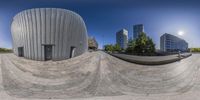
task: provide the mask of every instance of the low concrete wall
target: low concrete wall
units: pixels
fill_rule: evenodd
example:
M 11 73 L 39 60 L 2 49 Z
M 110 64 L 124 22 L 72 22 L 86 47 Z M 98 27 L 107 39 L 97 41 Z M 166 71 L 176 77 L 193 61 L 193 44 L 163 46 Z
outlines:
M 136 56 L 132 55 L 118 54 L 114 54 L 108 53 L 111 55 L 123 60 L 134 63 L 138 64 L 147 65 L 159 65 L 166 64 L 170 63 L 175 62 L 188 57 L 192 55 L 191 53 L 183 54 L 181 54 L 181 58 L 179 57 L 177 56 L 179 55 L 164 56 Z

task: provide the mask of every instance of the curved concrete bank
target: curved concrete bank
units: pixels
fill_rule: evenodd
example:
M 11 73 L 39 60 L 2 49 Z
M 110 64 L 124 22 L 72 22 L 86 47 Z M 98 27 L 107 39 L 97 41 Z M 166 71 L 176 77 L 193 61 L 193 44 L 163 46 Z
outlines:
M 144 100 L 173 100 L 169 98 L 188 100 L 188 98 L 183 98 L 188 96 L 192 98 L 191 94 L 196 92 L 196 95 L 200 94 L 200 74 L 199 70 L 200 62 L 200 55 L 196 54 L 186 59 L 181 60 L 180 62 L 176 62 L 169 64 L 154 66 L 140 65 L 127 62 L 114 57 L 107 54 L 103 52 L 93 52 L 91 53 L 86 53 L 80 56 L 67 60 L 59 61 L 55 62 L 49 61 L 45 62 L 28 60 L 29 59 L 19 58 L 12 54 L 6 54 L 0 55 L 1 61 L 2 59 L 1 65 L 3 82 L 0 82 L 1 87 L 3 85 L 4 90 L 8 95 L 4 95 L 4 99 L 12 100 L 41 99 L 68 99 L 72 98 L 90 100 L 109 100 L 113 99 L 118 100 L 136 100 L 140 99 Z M 0 98 L 2 96 L 0 90 Z M 195 100 L 194 98 L 190 100 Z M 114 97 L 119 96 L 121 97 Z
M 166 64 L 174 62 L 179 61 L 182 59 L 186 58 L 192 55 L 191 53 L 184 53 L 186 54 L 181 54 L 181 58 L 178 57 L 178 55 L 162 56 L 137 56 L 133 55 L 119 54 L 109 54 L 123 60 L 134 63 L 138 64 L 147 65 L 159 65 Z

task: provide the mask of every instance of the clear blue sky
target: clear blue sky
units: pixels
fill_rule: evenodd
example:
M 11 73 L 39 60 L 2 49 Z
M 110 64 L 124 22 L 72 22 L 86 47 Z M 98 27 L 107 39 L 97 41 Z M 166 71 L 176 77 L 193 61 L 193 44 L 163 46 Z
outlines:
M 85 21 L 87 28 L 89 36 L 94 36 L 97 40 L 101 48 L 103 44 L 115 43 L 115 35 L 118 30 L 125 28 L 129 31 L 129 37 L 133 36 L 132 35 L 133 28 L 132 28 L 134 24 L 144 24 L 145 28 L 145 32 L 153 39 L 156 44 L 156 47 L 159 48 L 159 41 L 161 35 L 167 32 L 176 35 L 179 30 L 184 31 L 185 34 L 183 36 L 179 36 L 184 39 L 189 43 L 189 47 L 200 47 L 200 35 L 199 31 L 200 27 L 200 0 L 97 0 L 37 0 L 6 0 L 0 2 L 0 47 L 12 48 L 12 39 L 10 31 L 10 25 L 12 21 L 13 16 L 19 12 L 23 10 L 31 8 L 46 7 L 52 7 L 63 8 L 71 10 L 76 12 L 82 16 Z

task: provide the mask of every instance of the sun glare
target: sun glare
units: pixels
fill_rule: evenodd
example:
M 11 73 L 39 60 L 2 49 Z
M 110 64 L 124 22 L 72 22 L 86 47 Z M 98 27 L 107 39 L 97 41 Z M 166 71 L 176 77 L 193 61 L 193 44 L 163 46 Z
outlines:
M 184 34 L 184 32 L 182 31 L 178 31 L 178 35 L 183 36 Z

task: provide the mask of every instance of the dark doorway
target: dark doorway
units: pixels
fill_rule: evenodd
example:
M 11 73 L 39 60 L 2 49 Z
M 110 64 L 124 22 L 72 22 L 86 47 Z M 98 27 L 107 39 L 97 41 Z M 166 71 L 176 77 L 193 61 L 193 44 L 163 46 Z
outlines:
M 70 52 L 70 58 L 74 57 L 75 55 L 75 53 L 76 47 L 72 46 L 71 45 Z
M 44 48 L 45 60 L 51 60 L 52 58 L 52 45 L 44 45 Z
M 24 48 L 22 47 L 18 47 L 18 56 L 20 57 L 24 57 Z

